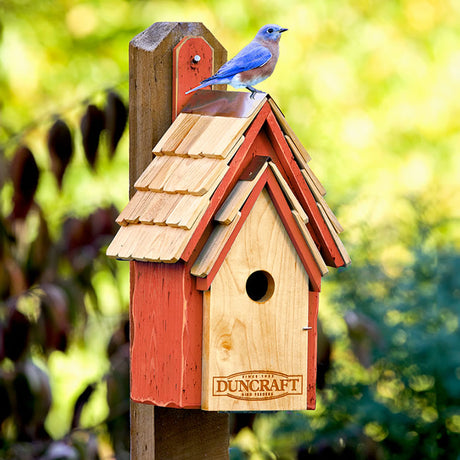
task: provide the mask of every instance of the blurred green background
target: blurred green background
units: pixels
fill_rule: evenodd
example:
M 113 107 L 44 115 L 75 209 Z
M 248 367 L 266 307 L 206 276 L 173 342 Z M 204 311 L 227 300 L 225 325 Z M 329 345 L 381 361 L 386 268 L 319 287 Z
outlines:
M 128 263 L 107 261 L 103 252 L 114 230 L 111 217 L 128 202 L 128 137 L 125 132 L 113 156 L 107 145 L 108 133 L 103 131 L 94 169 L 86 162 L 79 123 L 89 103 L 107 111 L 107 91 L 112 91 L 128 104 L 128 41 L 156 21 L 202 21 L 233 56 L 250 41 L 261 25 L 273 22 L 290 29 L 281 39 L 281 54 L 274 75 L 258 87 L 271 94 L 311 155 L 310 165 L 328 191 L 326 199 L 346 230 L 341 236 L 354 262 L 350 267 L 325 279 L 320 305 L 321 320 L 318 407 L 314 412 L 263 414 L 233 434 L 231 458 L 308 458 L 327 454 L 331 458 L 460 458 L 460 329 L 460 229 L 460 2 L 453 0 L 336 1 L 332 0 L 238 0 L 124 1 L 120 0 L 54 1 L 3 0 L 0 4 L 0 294 L 0 321 L 4 344 L 0 347 L 1 457 L 30 458 L 63 449 L 66 458 L 126 458 L 127 446 L 116 442 L 126 430 L 126 338 L 124 333 L 128 300 Z M 13 218 L 15 187 L 11 163 L 21 144 L 30 148 L 37 165 L 38 187 L 26 218 Z M 72 131 L 73 154 L 60 189 L 51 170 L 47 139 L 57 115 Z M 46 343 L 46 302 L 67 312 L 61 329 L 66 344 Z M 26 331 L 22 351 L 16 357 L 9 344 L 18 331 Z M 19 387 L 33 402 L 25 408 L 18 402 Z M 35 401 L 44 398 L 43 391 L 50 401 L 41 408 Z M 33 183 L 34 168 L 24 176 Z

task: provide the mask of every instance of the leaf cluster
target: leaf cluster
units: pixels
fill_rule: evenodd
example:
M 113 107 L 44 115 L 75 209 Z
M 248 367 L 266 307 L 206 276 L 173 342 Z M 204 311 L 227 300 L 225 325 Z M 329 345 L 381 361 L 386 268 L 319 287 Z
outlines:
M 1 210 L 9 209 L 6 202 L 7 190 L 12 190 L 12 212 L 0 214 L 0 456 L 15 458 L 98 458 L 99 440 L 101 433 L 108 430 L 115 440 L 114 448 L 123 453 L 128 449 L 128 435 L 126 415 L 128 410 L 128 334 L 126 317 L 119 318 L 107 347 L 106 358 L 112 366 L 102 380 L 88 383 L 74 401 L 71 420 L 63 439 L 54 440 L 46 428 L 47 416 L 56 397 L 47 367 L 50 359 L 56 352 L 67 353 L 71 347 L 85 341 L 90 317 L 95 314 L 103 319 L 103 293 L 95 287 L 95 278 L 106 272 L 115 284 L 118 266 L 105 256 L 104 250 L 117 230 L 115 222 L 117 211 L 113 205 L 98 208 L 86 216 L 77 217 L 69 213 L 59 225 L 55 236 L 50 230 L 49 217 L 43 209 L 37 192 L 42 178 L 47 172 L 40 169 L 31 150 L 26 145 L 20 145 L 10 161 L 1 157 L 6 172 L 2 178 L 0 195 L 3 199 Z M 108 93 L 104 111 L 91 103 L 81 118 L 81 138 L 88 166 L 94 170 L 99 156 L 101 133 L 104 132 L 109 159 L 113 159 L 115 150 L 126 127 L 127 110 L 119 95 L 112 91 Z M 51 126 L 46 136 L 49 158 L 49 172 L 54 175 L 58 194 L 62 192 L 74 153 L 74 136 L 68 124 L 59 116 Z M 100 384 L 105 385 L 110 410 L 104 424 L 90 428 L 81 423 L 82 413 Z

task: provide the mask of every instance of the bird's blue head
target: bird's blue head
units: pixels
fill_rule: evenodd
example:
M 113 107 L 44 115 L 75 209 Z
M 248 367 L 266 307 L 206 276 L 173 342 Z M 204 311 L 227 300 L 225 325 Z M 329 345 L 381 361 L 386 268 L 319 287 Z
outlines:
M 255 38 L 257 40 L 263 41 L 268 40 L 277 42 L 280 38 L 281 34 L 282 33 L 288 30 L 279 26 L 275 24 L 267 24 L 260 29 L 257 34 Z

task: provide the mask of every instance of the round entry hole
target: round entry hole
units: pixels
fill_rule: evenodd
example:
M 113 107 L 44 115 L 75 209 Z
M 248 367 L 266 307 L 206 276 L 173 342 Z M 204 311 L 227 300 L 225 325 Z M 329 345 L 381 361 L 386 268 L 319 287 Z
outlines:
M 274 279 L 267 271 L 259 270 L 252 273 L 248 278 L 246 284 L 246 291 L 248 295 L 253 301 L 260 302 L 264 302 L 268 300 L 272 297 L 274 290 Z

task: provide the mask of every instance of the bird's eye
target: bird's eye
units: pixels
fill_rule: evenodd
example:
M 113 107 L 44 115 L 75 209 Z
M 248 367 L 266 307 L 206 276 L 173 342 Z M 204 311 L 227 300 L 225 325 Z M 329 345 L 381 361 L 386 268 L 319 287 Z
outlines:
M 271 28 L 270 28 L 266 31 L 269 33 L 273 33 L 274 30 Z

